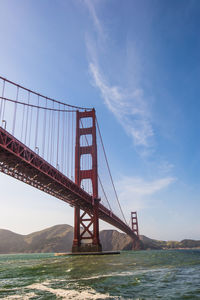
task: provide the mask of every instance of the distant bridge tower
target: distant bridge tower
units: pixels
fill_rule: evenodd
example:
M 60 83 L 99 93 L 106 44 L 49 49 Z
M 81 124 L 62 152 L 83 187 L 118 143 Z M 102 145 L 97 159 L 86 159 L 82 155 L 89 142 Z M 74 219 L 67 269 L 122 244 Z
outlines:
M 139 236 L 138 223 L 137 215 L 137 212 L 135 211 L 136 212 L 131 212 L 131 224 L 133 232 L 137 235 L 136 236 L 140 237 Z
M 138 223 L 137 212 L 135 211 L 136 212 L 131 212 L 131 226 L 132 230 L 137 237 L 138 238 L 134 240 L 133 243 L 133 250 L 137 250 L 140 249 L 139 231 L 138 227 Z
M 102 251 L 102 247 L 100 243 L 99 236 L 99 203 L 100 199 L 98 197 L 98 175 L 97 154 L 96 131 L 96 121 L 95 110 L 81 112 L 77 110 L 76 117 L 76 134 L 75 157 L 75 182 L 80 188 L 82 180 L 91 180 L 92 185 L 93 207 L 92 211 L 90 211 L 86 208 L 87 210 L 81 211 L 79 206 L 75 206 L 74 231 L 74 237 L 72 249 L 72 252 L 98 252 Z M 81 169 L 81 155 L 91 155 L 92 162 L 92 166 L 90 170 Z M 86 146 L 81 145 L 81 136 L 85 136 L 86 140 L 88 135 L 90 134 L 92 142 Z M 92 121 L 92 127 L 83 127 L 82 119 L 91 117 Z M 90 244 L 86 242 L 90 240 Z

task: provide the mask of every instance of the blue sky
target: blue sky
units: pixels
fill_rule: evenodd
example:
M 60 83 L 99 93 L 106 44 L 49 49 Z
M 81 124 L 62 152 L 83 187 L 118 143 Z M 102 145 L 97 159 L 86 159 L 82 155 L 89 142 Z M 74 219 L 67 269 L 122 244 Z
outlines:
M 123 209 L 128 219 L 132 209 L 138 211 L 140 233 L 156 239 L 178 239 L 189 238 L 200 239 L 200 186 L 200 138 L 199 105 L 200 51 L 199 21 L 200 5 L 199 0 L 133 0 L 121 1 L 117 0 L 85 1 L 77 0 L 33 1 L 1 0 L 0 21 L 0 35 L 1 39 L 0 56 L 1 75 L 41 93 L 76 105 L 91 106 L 96 108 L 99 121 L 112 172 Z M 0 173 L 1 186 L 0 213 L 0 228 L 5 228 L 21 233 L 26 233 L 60 223 L 67 223 L 73 225 L 73 210 L 66 204 Z M 102 224 L 101 228 L 106 228 L 106 224 Z

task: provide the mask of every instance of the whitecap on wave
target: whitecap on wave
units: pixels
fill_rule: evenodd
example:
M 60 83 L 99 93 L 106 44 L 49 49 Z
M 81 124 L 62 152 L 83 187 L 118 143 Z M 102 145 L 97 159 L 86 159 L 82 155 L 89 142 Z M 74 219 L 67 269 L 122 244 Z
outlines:
M 64 299 L 81 299 L 79 300 L 86 299 L 88 300 L 93 299 L 116 299 L 116 297 L 109 296 L 109 294 L 104 294 L 98 293 L 93 289 L 89 288 L 86 290 L 81 291 L 71 290 L 59 289 L 61 288 L 56 289 L 49 287 L 50 282 L 45 282 L 41 283 L 37 283 L 27 286 L 26 288 L 30 290 L 30 289 L 37 290 L 45 292 L 51 293 L 57 297 Z M 31 298 L 26 298 L 29 299 Z
M 26 300 L 28 300 L 32 298 L 37 296 L 35 293 L 31 292 L 30 293 L 26 293 L 26 294 L 22 296 L 23 295 L 12 295 L 5 297 L 4 296 L 4 300 L 16 300 L 20 299 L 21 300 L 21 299 Z

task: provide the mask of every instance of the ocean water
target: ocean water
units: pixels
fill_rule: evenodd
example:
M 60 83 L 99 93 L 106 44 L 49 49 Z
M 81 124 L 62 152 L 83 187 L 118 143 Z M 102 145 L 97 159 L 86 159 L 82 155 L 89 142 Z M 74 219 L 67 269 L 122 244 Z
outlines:
M 200 299 L 200 250 L 173 250 L 171 251 L 131 251 L 123 252 L 119 255 L 99 256 L 78 256 L 56 257 L 52 254 L 31 254 L 9 255 L 0 255 L 0 298 L 5 299 L 87 299 L 171 299 Z

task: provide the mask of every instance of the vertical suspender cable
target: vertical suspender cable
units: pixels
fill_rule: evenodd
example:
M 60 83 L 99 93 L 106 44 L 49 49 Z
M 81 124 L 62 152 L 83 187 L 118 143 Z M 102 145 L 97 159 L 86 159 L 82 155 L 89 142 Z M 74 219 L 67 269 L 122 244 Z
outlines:
M 38 129 L 39 115 L 39 94 L 38 97 L 38 106 L 37 111 L 36 124 L 35 139 L 35 149 L 36 151 L 38 136 Z
M 56 164 L 56 168 L 59 169 L 59 163 L 58 165 L 59 159 L 59 142 L 60 128 L 60 102 L 59 105 L 58 117 L 57 130 L 57 151 Z
M 32 106 L 31 108 L 30 121 L 29 134 L 29 138 L 28 136 L 29 140 L 29 144 L 28 142 L 29 148 L 31 145 L 31 136 L 32 122 L 33 108 Z
M 103 194 L 104 194 L 105 199 L 107 202 L 110 210 L 112 211 L 112 209 L 109 202 L 106 194 L 102 183 L 100 178 L 98 175 L 99 182 L 102 189 Z
M 49 122 L 48 126 L 49 124 L 48 129 L 48 139 L 47 154 L 47 161 L 50 162 L 50 145 L 51 131 L 51 116 L 53 112 L 54 111 L 50 111 L 49 114 Z
M 63 112 L 62 115 L 62 137 L 61 152 L 61 170 L 63 174 L 64 162 L 64 134 L 65 118 L 65 112 Z M 63 111 L 65 108 L 66 107 L 63 107 Z
M 85 157 L 85 169 L 88 169 L 88 153 Z M 85 186 L 86 191 L 88 192 L 88 186 L 89 180 L 87 180 Z M 86 127 L 88 127 L 88 119 L 86 119 Z
M 51 146 L 50 144 L 51 150 L 50 162 L 53 166 L 54 147 L 53 135 L 54 133 L 54 109 L 52 112 L 52 116 L 51 131 Z M 54 108 L 54 101 L 53 103 L 53 110 Z
M 12 135 L 14 135 L 15 129 L 16 118 L 17 110 L 17 102 L 15 102 L 14 110 L 13 125 L 12 131 Z M 19 87 L 20 86 L 17 86 L 16 101 L 18 101 Z
M 6 102 L 5 98 L 3 102 L 2 113 L 2 122 L 4 120 L 5 110 L 6 106 Z
M 90 156 L 92 155 L 88 154 L 87 155 L 87 168 L 88 170 L 91 169 L 90 166 Z M 88 179 L 88 193 L 90 193 L 90 182 Z M 89 135 L 88 139 L 92 138 L 90 136 Z M 87 126 L 88 128 L 89 126 L 89 121 Z M 89 144 L 91 144 L 90 141 L 89 139 Z
M 63 170 L 65 175 L 67 175 L 67 170 L 66 172 L 67 166 L 66 167 L 67 161 L 67 113 L 65 113 L 64 122 L 65 123 L 64 126 L 64 152 L 63 150 L 64 156 L 64 166 Z
M 80 170 L 83 170 L 83 163 L 82 154 L 80 157 Z M 82 145 L 82 134 L 80 137 L 80 146 L 84 146 L 84 142 Z M 82 123 L 79 124 L 79 125 L 81 129 L 81 125 Z
M 73 176 L 73 170 L 74 170 L 73 166 L 74 152 L 73 138 L 74 134 L 73 129 L 73 120 L 74 122 L 73 118 L 74 120 L 73 115 L 73 111 L 72 113 L 72 145 L 71 160 L 71 179 L 73 180 L 74 179 Z
M 23 113 L 22 118 L 22 122 L 21 135 L 21 142 L 23 139 L 24 126 L 25 112 L 25 105 L 23 105 L 23 110 L 22 115 Z
M 27 115 L 26 119 L 25 132 L 25 142 L 24 142 L 26 145 L 27 132 L 28 126 L 28 122 L 29 118 L 28 120 L 29 114 L 29 106 L 27 106 Z M 30 92 L 28 92 L 28 105 L 30 101 Z
M 42 152 L 42 156 L 44 159 L 45 151 L 45 147 L 46 133 L 46 123 L 47 115 L 46 117 L 47 113 L 47 99 L 46 97 L 46 101 L 45 108 L 46 108 L 44 112 L 44 116 L 43 129 L 43 139 Z
M 2 121 L 4 117 L 3 114 L 3 109 L 5 100 L 3 100 L 4 96 L 5 86 L 5 80 L 3 80 L 2 95 L 1 103 L 0 110 L 0 120 Z
M 70 177 L 70 115 L 71 115 L 69 112 L 68 117 L 68 144 L 67 159 L 67 176 Z

